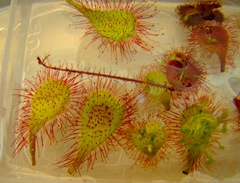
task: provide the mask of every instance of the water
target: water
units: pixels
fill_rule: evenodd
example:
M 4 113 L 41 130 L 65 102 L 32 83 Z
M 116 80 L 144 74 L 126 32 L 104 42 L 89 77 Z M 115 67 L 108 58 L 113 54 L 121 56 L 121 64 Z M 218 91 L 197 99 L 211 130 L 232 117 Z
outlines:
M 88 171 L 85 164 L 81 170 L 82 178 L 78 174 L 74 175 L 79 179 L 73 179 L 66 173 L 66 169 L 59 169 L 54 164 L 66 151 L 72 145 L 69 143 L 64 143 L 50 144 L 48 139 L 44 137 L 44 146 L 37 154 L 37 167 L 31 167 L 30 158 L 27 148 L 23 150 L 17 159 L 10 162 L 12 153 L 14 149 L 11 145 L 14 139 L 13 133 L 13 129 L 16 122 L 17 115 L 14 111 L 20 106 L 14 107 L 21 99 L 11 94 L 16 92 L 13 89 L 24 87 L 21 80 L 30 79 L 40 68 L 37 62 L 37 57 L 44 58 L 47 54 L 51 54 L 50 60 L 53 65 L 62 62 L 67 62 L 70 64 L 87 66 L 96 71 L 100 70 L 106 73 L 110 72 L 119 76 L 126 76 L 134 79 L 138 74 L 142 66 L 154 63 L 158 60 L 158 56 L 163 54 L 174 47 L 177 48 L 188 45 L 186 41 L 190 31 L 181 26 L 175 12 L 175 8 L 179 3 L 174 3 L 157 2 L 155 5 L 159 8 L 159 13 L 148 21 L 159 23 L 154 29 L 161 34 L 153 39 L 160 43 L 151 53 L 138 49 L 133 54 L 135 61 L 129 62 L 124 61 L 114 62 L 107 51 L 99 56 L 98 45 L 102 42 L 98 41 L 86 48 L 85 48 L 91 40 L 92 35 L 81 39 L 85 32 L 85 30 L 72 26 L 79 17 L 73 17 L 71 13 L 73 9 L 67 6 L 65 2 L 61 1 L 49 2 L 18 4 L 13 4 L 14 13 L 10 23 L 10 35 L 8 49 L 6 52 L 5 61 L 8 61 L 6 76 L 7 83 L 4 87 L 5 91 L 5 98 L 9 98 L 9 100 L 4 99 L 3 106 L 7 109 L 7 113 L 2 120 L 5 124 L 4 128 L 3 158 L 0 164 L 4 170 L 1 176 L 6 178 L 13 179 L 17 176 L 24 181 L 29 177 L 36 180 L 43 181 L 51 179 L 53 181 L 79 181 L 85 179 L 89 182 L 95 182 L 106 180 L 110 181 L 114 180 L 121 181 L 151 181 L 151 182 L 163 180 L 175 182 L 175 181 L 196 179 L 212 181 L 223 180 L 233 177 L 239 173 L 239 135 L 230 131 L 221 138 L 221 144 L 225 146 L 225 150 L 216 150 L 214 157 L 215 163 L 204 173 L 195 172 L 188 176 L 183 174 L 180 165 L 181 161 L 178 154 L 172 150 L 168 161 L 159 162 L 158 168 L 146 170 L 140 167 L 134 166 L 134 161 L 130 159 L 120 147 L 112 148 L 106 163 L 101 161 L 101 157 L 96 160 L 93 170 Z M 228 82 L 230 78 L 239 76 L 239 55 L 236 55 L 235 60 L 237 68 L 221 74 L 218 69 L 209 69 L 210 74 L 207 77 L 207 81 L 215 86 L 209 86 L 229 103 L 234 117 L 236 110 L 231 102 L 236 93 L 238 86 Z M 239 6 L 223 5 L 222 12 L 228 17 L 239 12 Z M 207 60 L 218 64 L 218 57 L 215 55 Z M 61 133 L 56 132 L 57 139 L 61 139 Z M 134 88 L 134 84 L 129 83 L 127 87 Z M 51 176 L 62 177 L 57 180 Z M 13 75 L 8 73 L 16 73 Z M 200 54 L 196 57 L 201 57 Z M 207 63 L 207 66 L 212 66 Z

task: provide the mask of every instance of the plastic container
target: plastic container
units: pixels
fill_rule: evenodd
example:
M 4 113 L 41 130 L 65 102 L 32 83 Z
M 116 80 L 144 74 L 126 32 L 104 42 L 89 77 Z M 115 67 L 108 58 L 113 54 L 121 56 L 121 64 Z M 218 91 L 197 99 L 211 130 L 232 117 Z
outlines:
M 78 12 L 69 7 L 64 1 L 56 0 L 14 0 L 11 5 L 9 25 L 1 64 L 0 107 L 0 131 L 0 182 L 67 182 L 153 182 L 157 183 L 174 182 L 240 182 L 240 153 L 239 134 L 228 132 L 221 141 L 226 149 L 223 151 L 217 151 L 215 157 L 216 163 L 212 166 L 210 171 L 205 173 L 195 172 L 187 176 L 182 173 L 179 158 L 176 153 L 172 153 L 169 157 L 169 161 L 164 161 L 159 164 L 158 168 L 154 169 L 146 170 L 136 166 L 131 167 L 135 162 L 129 158 L 120 147 L 110 151 L 107 163 L 102 162 L 99 158 L 94 167 L 87 172 L 86 167 L 82 167 L 81 175 L 70 176 L 66 174 L 66 169 L 58 169 L 53 163 L 61 156 L 64 151 L 65 145 L 57 144 L 49 144 L 49 141 L 44 139 L 45 144 L 40 153 L 40 158 L 37 154 L 38 163 L 36 167 L 31 167 L 27 148 L 22 152 L 17 159 L 12 160 L 12 154 L 14 150 L 14 136 L 13 132 L 16 124 L 18 104 L 21 99 L 15 95 L 18 92 L 16 90 L 24 87 L 23 81 L 31 78 L 41 67 L 37 61 L 37 57 L 44 58 L 46 55 L 51 54 L 50 59 L 53 65 L 59 61 L 86 66 L 98 69 L 105 68 L 105 74 L 111 71 L 117 73 L 117 75 L 126 75 L 129 77 L 133 77 L 138 73 L 141 66 L 152 63 L 156 60 L 157 55 L 161 54 L 172 48 L 181 46 L 187 38 L 188 32 L 179 23 L 175 11 L 176 6 L 182 2 L 176 1 L 157 1 L 155 5 L 159 8 L 159 14 L 150 21 L 159 23 L 159 27 L 164 35 L 160 35 L 156 39 L 160 42 L 160 46 L 153 50 L 153 54 L 140 51 L 134 55 L 136 61 L 128 62 L 118 62 L 117 64 L 111 60 L 109 54 L 99 54 L 96 42 L 86 49 L 85 48 L 91 40 L 91 36 L 81 39 L 86 30 L 71 26 L 79 17 L 73 17 L 72 13 Z M 211 83 L 215 85 L 215 90 L 221 96 L 230 102 L 235 95 L 238 85 L 229 84 L 229 78 L 238 77 L 240 73 L 239 54 L 235 58 L 237 68 L 230 72 L 215 74 L 210 74 L 207 79 Z M 230 16 L 239 12 L 240 5 L 237 1 L 224 4 L 222 11 L 226 16 Z M 232 111 L 236 109 L 232 105 Z

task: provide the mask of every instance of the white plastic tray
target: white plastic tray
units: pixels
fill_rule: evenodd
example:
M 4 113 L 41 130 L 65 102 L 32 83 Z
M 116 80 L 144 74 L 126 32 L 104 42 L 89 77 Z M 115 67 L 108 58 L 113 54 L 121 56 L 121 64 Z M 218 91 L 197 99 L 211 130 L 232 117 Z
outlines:
M 110 153 L 108 163 L 97 162 L 94 168 L 87 173 L 83 168 L 81 177 L 77 175 L 73 177 L 67 175 L 65 170 L 60 170 L 55 167 L 51 166 L 54 162 L 57 154 L 56 151 L 59 147 L 55 147 L 47 143 L 42 150 L 41 155 L 38 159 L 39 165 L 33 168 L 31 167 L 27 153 L 22 152 L 17 160 L 11 161 L 11 157 L 14 147 L 11 146 L 14 139 L 13 131 L 17 116 L 16 109 L 16 105 L 20 99 L 13 95 L 16 89 L 22 88 L 22 84 L 25 79 L 30 79 L 40 68 L 36 59 L 38 56 L 42 58 L 48 54 L 51 54 L 50 60 L 53 64 L 59 61 L 99 68 L 105 68 L 106 73 L 109 71 L 115 72 L 119 75 L 127 75 L 132 78 L 138 73 L 141 66 L 155 61 L 157 55 L 163 53 L 168 50 L 173 46 L 177 47 L 182 45 L 183 41 L 187 38 L 187 32 L 179 25 L 174 9 L 179 2 L 167 2 L 157 1 L 156 5 L 160 8 L 160 12 L 152 21 L 158 22 L 164 34 L 163 36 L 158 36 L 157 39 L 161 44 L 159 48 L 155 50 L 153 55 L 144 52 L 140 52 L 135 55 L 136 61 L 128 63 L 124 62 L 115 63 L 107 56 L 102 55 L 98 57 L 97 45 L 93 44 L 87 50 L 83 48 L 89 43 L 90 38 L 81 39 L 84 33 L 84 29 L 76 29 L 71 25 L 77 20 L 72 15 L 73 10 L 63 1 L 57 0 L 14 0 L 11 5 L 8 30 L 6 37 L 5 47 L 0 64 L 0 85 L 0 126 L 0 182 L 74 182 L 79 182 L 83 181 L 90 182 L 156 182 L 160 183 L 171 182 L 240 182 L 240 161 L 239 154 L 240 150 L 240 146 L 235 137 L 230 134 L 225 135 L 224 143 L 229 149 L 219 153 L 216 158 L 218 162 L 215 173 L 209 175 L 198 172 L 187 176 L 182 174 L 179 167 L 176 166 L 179 162 L 173 153 L 170 157 L 170 161 L 162 163 L 157 170 L 145 170 L 137 167 L 131 168 L 134 162 L 129 160 L 128 158 L 120 148 Z M 208 80 L 216 86 L 216 91 L 228 100 L 232 100 L 234 93 L 228 83 L 228 79 L 232 77 L 238 77 L 240 72 L 239 67 L 231 73 L 209 75 Z M 226 15 L 237 13 L 239 8 L 227 5 L 222 9 Z M 0 32 L 0 37 L 6 33 L 5 29 Z M 4 14 L 5 20 L 9 20 Z M 235 60 L 239 60 L 239 55 Z

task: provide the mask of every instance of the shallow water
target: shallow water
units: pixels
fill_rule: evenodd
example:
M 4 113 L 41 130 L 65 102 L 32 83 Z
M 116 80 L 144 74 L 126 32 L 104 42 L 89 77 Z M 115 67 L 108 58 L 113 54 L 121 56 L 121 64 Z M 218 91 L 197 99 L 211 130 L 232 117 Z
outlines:
M 104 69 L 105 74 L 111 72 L 120 76 L 127 76 L 133 79 L 138 74 L 142 66 L 154 63 L 158 59 L 158 55 L 163 54 L 174 47 L 186 46 L 189 31 L 181 26 L 175 12 L 175 8 L 180 3 L 173 3 L 155 2 L 160 12 L 153 18 L 149 19 L 149 21 L 158 23 L 155 29 L 160 31 L 160 35 L 153 39 L 159 42 L 159 46 L 154 49 L 152 54 L 138 49 L 138 52 L 132 53 L 136 61 L 128 62 L 124 61 L 114 62 L 107 51 L 103 54 L 99 54 L 98 49 L 99 41 L 85 48 L 91 40 L 91 36 L 81 39 L 85 32 L 85 30 L 71 26 L 80 17 L 73 17 L 71 12 L 78 13 L 63 2 L 47 2 L 35 3 L 31 5 L 25 4 L 14 4 L 15 14 L 10 25 L 12 36 L 10 39 L 11 43 L 7 49 L 6 53 L 9 63 L 6 73 L 14 71 L 15 75 L 13 76 L 6 74 L 10 85 L 6 85 L 5 90 L 12 93 L 5 92 L 5 96 L 11 97 L 9 104 L 5 101 L 4 105 L 7 110 L 7 114 L 3 117 L 4 127 L 4 138 L 2 160 L 1 164 L 7 174 L 2 173 L 3 177 L 17 177 L 23 180 L 28 176 L 33 178 L 42 177 L 38 180 L 52 179 L 52 176 L 61 177 L 59 181 L 68 180 L 75 181 L 71 177 L 66 174 L 66 169 L 58 169 L 54 164 L 66 151 L 72 145 L 68 143 L 49 144 L 48 138 L 44 139 L 44 145 L 39 154 L 37 151 L 37 167 L 31 167 L 30 159 L 27 147 L 16 160 L 10 162 L 14 147 L 10 147 L 14 139 L 13 130 L 17 116 L 15 105 L 22 99 L 11 95 L 14 91 L 13 89 L 24 87 L 21 80 L 30 79 L 40 67 L 37 62 L 37 56 L 43 58 L 46 54 L 51 54 L 50 60 L 53 65 L 60 61 L 70 63 L 74 65 L 80 65 L 87 66 L 96 71 Z M 182 180 L 195 179 L 210 180 L 222 180 L 233 177 L 239 173 L 239 166 L 240 162 L 239 155 L 240 144 L 238 143 L 239 135 L 228 130 L 228 133 L 223 135 L 221 142 L 225 149 L 221 151 L 219 149 L 214 156 L 215 162 L 205 174 L 196 172 L 188 176 L 184 175 L 181 170 L 179 156 L 177 153 L 173 152 L 169 155 L 169 161 L 164 161 L 159 163 L 158 168 L 146 170 L 137 166 L 133 166 L 134 161 L 129 159 L 123 150 L 119 147 L 110 151 L 107 163 L 102 162 L 100 157 L 95 163 L 94 169 L 87 172 L 86 164 L 81 170 L 82 177 L 87 181 L 91 182 L 107 180 L 109 181 L 116 180 L 143 181 L 160 182 L 160 180 L 165 180 L 175 182 Z M 238 77 L 240 72 L 239 54 L 235 56 L 236 69 L 231 69 L 224 73 L 220 73 L 218 69 L 209 69 L 210 74 L 206 78 L 208 82 L 215 86 L 210 88 L 218 93 L 220 97 L 231 103 L 230 108 L 235 116 L 236 109 L 232 103 L 233 96 L 237 95 L 238 84 L 229 84 L 229 79 L 233 77 Z M 223 5 L 222 12 L 228 17 L 239 12 L 240 7 L 228 5 Z M 214 55 L 209 59 L 207 59 L 207 67 L 218 64 L 218 57 Z M 136 85 L 128 83 L 128 87 L 132 88 Z M 55 135 L 61 139 L 61 132 Z M 79 177 L 76 173 L 75 177 Z M 197 55 L 198 58 L 202 56 Z

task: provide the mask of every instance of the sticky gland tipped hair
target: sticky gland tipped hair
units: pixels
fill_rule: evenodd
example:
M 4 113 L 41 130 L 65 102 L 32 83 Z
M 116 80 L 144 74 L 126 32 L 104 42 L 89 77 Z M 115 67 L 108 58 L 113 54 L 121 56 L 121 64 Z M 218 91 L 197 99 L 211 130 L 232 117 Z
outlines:
M 150 85 L 143 84 L 139 85 L 140 90 L 143 90 L 144 98 L 146 99 L 144 103 L 144 105 L 146 109 L 155 104 L 160 107 L 159 104 L 163 105 L 165 109 L 170 110 L 171 106 L 170 102 L 172 97 L 172 91 L 165 88 L 151 86 L 151 85 Z M 173 87 L 168 81 L 166 74 L 160 69 L 159 64 L 149 64 L 151 65 L 143 66 L 139 73 L 140 74 L 136 77 L 140 80 L 154 83 L 159 84 L 161 84 L 170 88 L 174 88 Z
M 184 96 L 181 100 L 177 100 L 174 104 L 175 108 L 174 112 L 171 111 L 173 115 L 170 118 L 174 121 L 178 122 L 179 126 L 179 134 L 178 141 L 175 146 L 178 146 L 178 152 L 181 156 L 183 169 L 183 173 L 187 174 L 194 171 L 204 171 L 203 164 L 207 169 L 213 164 L 214 160 L 213 153 L 214 155 L 214 149 L 224 149 L 224 147 L 220 144 L 219 139 L 221 134 L 226 133 L 227 129 L 228 122 L 230 121 L 229 116 L 229 110 L 223 100 L 216 101 L 216 94 L 211 95 L 205 92 L 200 92 L 199 95 L 191 96 Z
M 168 110 L 171 108 L 171 102 L 177 97 L 181 96 L 181 93 L 186 92 L 190 94 L 195 93 L 201 88 L 209 91 L 208 83 L 205 78 L 207 74 L 204 64 L 196 60 L 195 59 L 196 52 L 193 50 L 183 46 L 179 49 L 174 47 L 170 50 L 169 50 L 164 54 L 159 56 L 156 62 L 142 67 L 139 74 L 137 78 L 141 80 L 168 86 L 172 90 L 167 90 L 163 88 L 143 84 L 139 86 L 144 92 L 145 97 L 150 102 L 146 102 L 147 104 L 160 103 Z
M 142 117 L 145 114 L 141 114 L 141 118 L 135 120 L 132 125 L 125 129 L 124 133 L 121 135 L 123 144 L 122 144 L 120 140 L 121 145 L 124 149 L 129 157 L 136 161 L 134 165 L 139 165 L 144 168 L 148 169 L 149 168 L 156 168 L 161 161 L 168 160 L 169 149 L 171 148 L 172 143 L 174 140 L 174 134 L 175 136 L 174 128 L 176 124 L 167 119 L 166 112 L 159 110 L 148 110 L 146 116 Z
M 207 21 L 214 21 L 219 23 L 220 24 L 225 21 L 225 17 L 223 13 L 218 9 L 222 7 L 222 4 L 220 2 L 216 1 L 200 1 L 193 3 L 187 3 L 177 6 L 176 10 L 175 10 L 180 19 L 181 23 L 184 27 L 191 28 L 198 25 L 203 23 Z
M 218 55 L 220 63 L 220 71 L 223 72 L 226 70 L 227 65 L 229 65 L 234 68 L 235 64 L 233 58 L 237 52 L 239 47 L 239 41 L 238 39 L 240 35 L 238 30 L 237 29 L 232 23 L 232 21 L 228 19 L 227 21 L 226 21 L 221 25 L 213 21 L 208 21 L 200 25 L 193 28 L 188 40 L 191 47 L 200 51 L 204 57 L 205 56 L 210 57 L 215 53 Z
M 43 132 L 45 132 L 48 137 L 51 141 L 55 141 L 54 128 L 56 122 L 63 134 L 65 126 L 66 121 L 70 122 L 70 120 L 77 111 L 76 104 L 80 98 L 79 93 L 82 93 L 82 86 L 83 80 L 79 80 L 79 75 L 71 73 L 69 74 L 65 73 L 61 73 L 55 69 L 55 71 L 47 68 L 43 68 L 43 69 L 37 72 L 36 76 L 33 76 L 33 80 L 26 80 L 26 88 L 20 90 L 24 94 L 15 94 L 20 97 L 24 100 L 18 104 L 22 104 L 19 110 L 19 114 L 17 119 L 17 123 L 14 132 L 16 136 L 15 140 L 12 145 L 15 145 L 15 149 L 12 156 L 15 158 L 18 156 L 24 147 L 28 146 L 31 159 L 32 166 L 36 166 L 36 147 L 39 151 L 39 145 L 43 146 Z M 63 67 L 63 64 L 58 67 Z
M 90 35 L 94 35 L 94 37 L 88 46 L 94 42 L 99 39 L 101 40 L 99 47 L 99 53 L 105 52 L 105 50 L 109 49 L 111 53 L 111 57 L 118 61 L 118 57 L 124 58 L 128 61 L 134 60 L 132 55 L 132 51 L 136 51 L 135 46 L 141 48 L 146 51 L 151 53 L 151 51 L 157 44 L 157 42 L 149 38 L 149 36 L 157 36 L 160 34 L 155 33 L 151 30 L 155 25 L 155 23 L 151 23 L 144 20 L 155 16 L 158 11 L 154 4 L 154 3 L 148 5 L 147 1 L 143 1 L 137 2 L 134 0 L 121 1 L 123 0 L 109 2 L 108 0 L 96 1 L 98 0 L 81 0 L 77 1 L 69 0 L 65 1 L 83 14 L 81 15 L 75 15 L 78 16 L 86 17 L 89 21 L 81 20 L 76 23 L 76 25 L 84 27 L 86 31 L 85 36 Z
M 80 103 L 78 113 L 77 122 L 74 128 L 70 128 L 70 135 L 65 140 L 72 144 L 67 154 L 60 159 L 56 164 L 61 164 L 60 168 L 68 167 L 67 173 L 71 175 L 77 172 L 79 172 L 85 162 L 87 163 L 87 170 L 92 169 L 97 158 L 97 154 L 100 154 L 102 161 L 105 162 L 110 150 L 109 145 L 114 145 L 118 140 L 118 134 L 121 134 L 121 129 L 133 121 L 138 110 L 136 106 L 137 102 L 136 97 L 138 96 L 138 92 L 132 91 L 128 91 L 116 81 L 106 78 L 99 77 L 95 78 L 90 78 L 88 85 L 86 87 L 87 91 Z
M 160 61 L 161 61 L 165 64 L 162 64 L 163 70 L 167 77 L 168 81 L 173 87 L 175 91 L 180 91 L 189 92 L 189 93 L 196 92 L 195 93 L 201 88 L 208 90 L 209 88 L 207 87 L 205 78 L 207 74 L 205 66 L 206 65 L 201 62 L 195 60 L 196 52 L 188 47 L 180 47 L 179 49 L 175 48 L 173 48 L 163 55 Z

